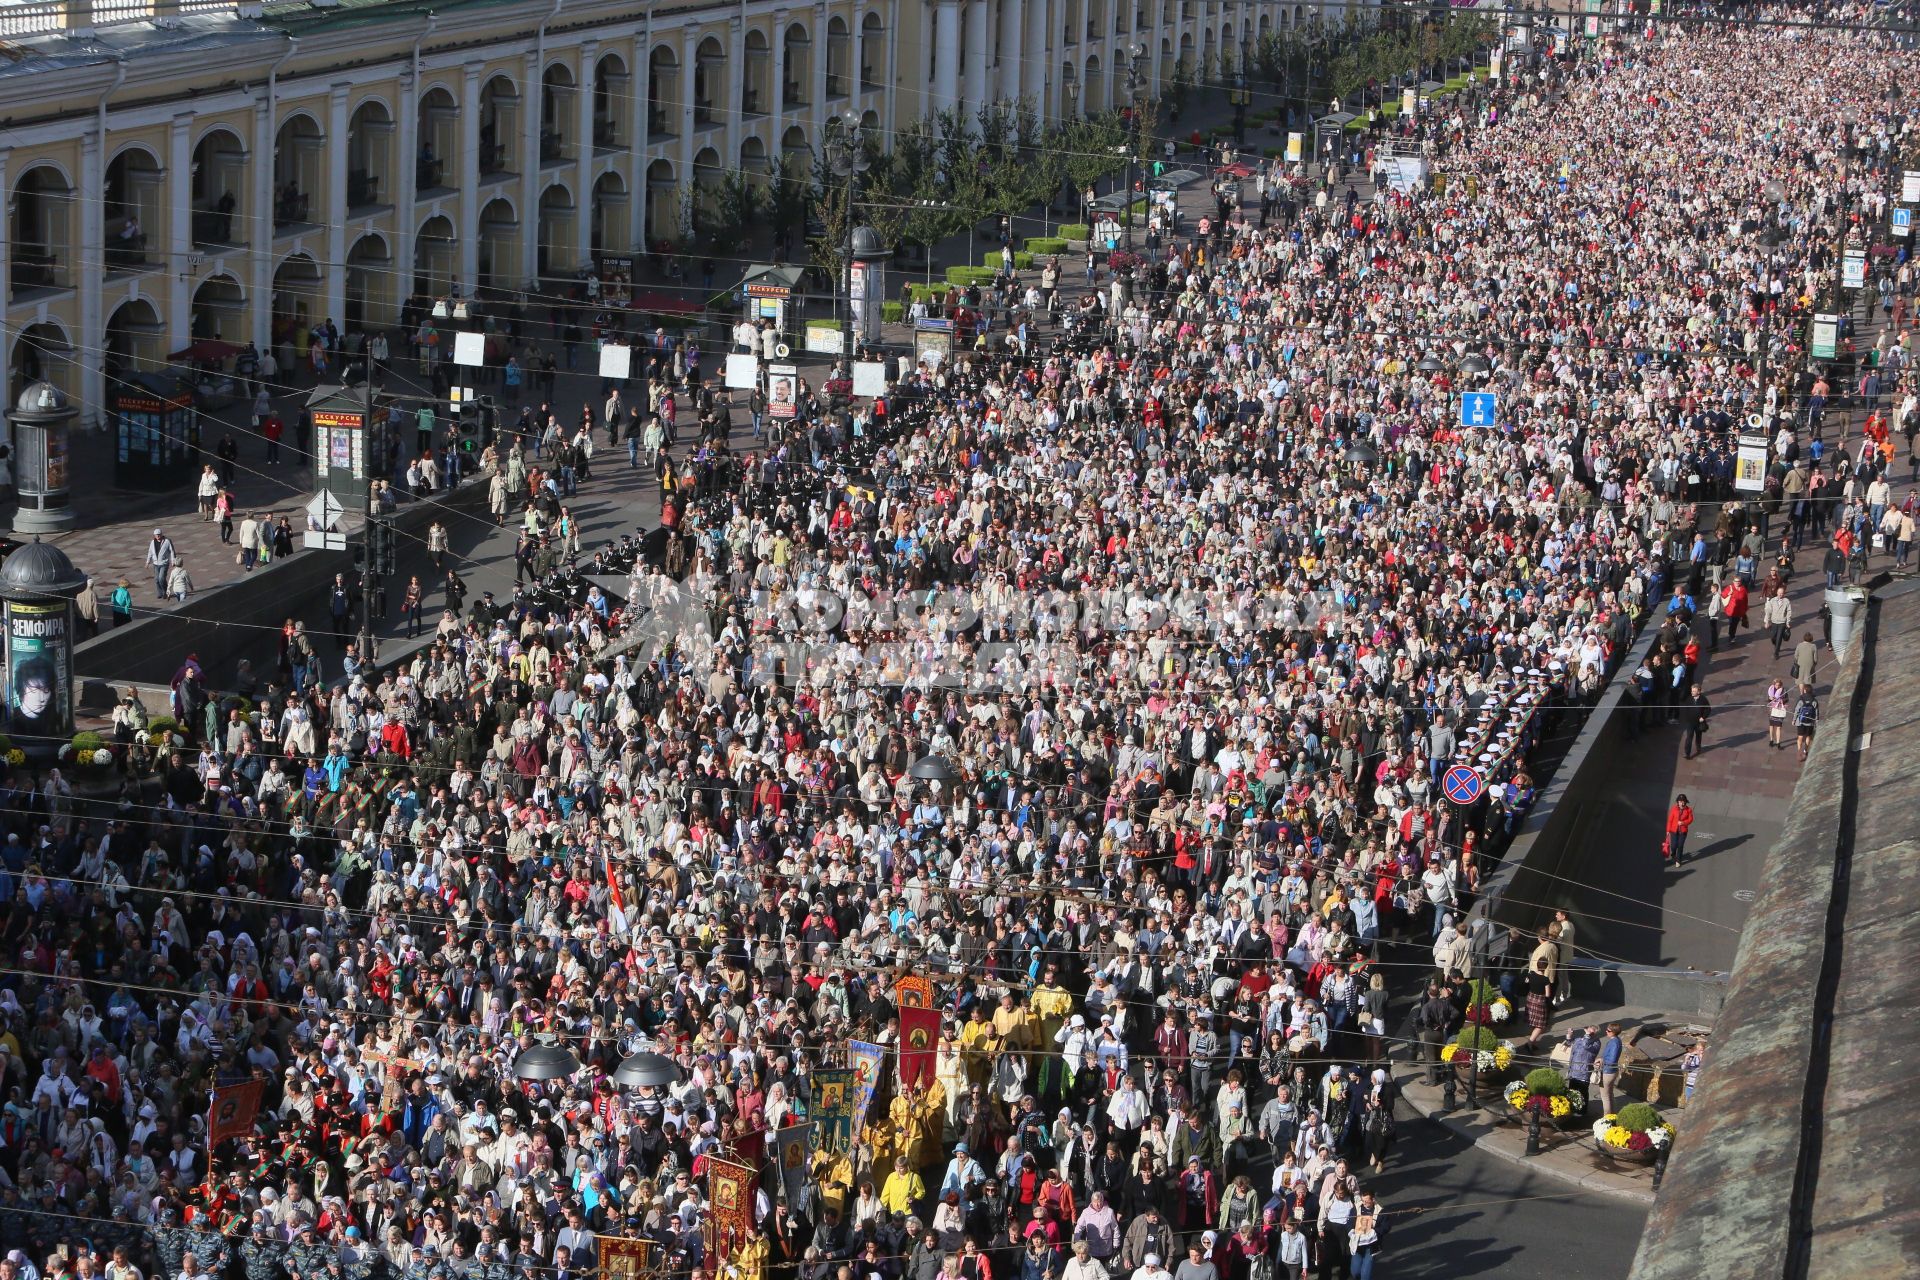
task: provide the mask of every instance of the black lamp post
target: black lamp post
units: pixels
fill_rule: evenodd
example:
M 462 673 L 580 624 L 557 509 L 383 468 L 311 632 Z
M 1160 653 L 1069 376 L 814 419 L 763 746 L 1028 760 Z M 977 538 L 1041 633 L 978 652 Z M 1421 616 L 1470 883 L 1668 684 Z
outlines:
M 1067 104 L 1066 116 L 1071 119 L 1078 115 L 1077 105 L 1080 92 L 1080 86 L 1074 65 L 1069 61 L 1062 67 L 1062 88 Z
M 1127 180 L 1123 218 L 1125 247 L 1130 253 L 1133 248 L 1132 229 L 1136 166 L 1139 162 L 1142 139 L 1147 64 L 1143 48 L 1137 42 L 1129 48 L 1130 59 L 1125 86 L 1131 109 L 1128 149 Z
M 1236 150 L 1243 147 L 1245 142 L 1245 126 L 1247 109 L 1250 103 L 1251 92 L 1248 86 L 1244 75 L 1237 75 L 1231 94 L 1231 101 L 1234 108 L 1234 121 Z
M 859 176 L 867 166 L 864 129 L 856 116 L 848 114 L 831 116 L 825 121 L 823 143 L 829 169 L 845 182 L 845 226 L 836 303 L 842 339 L 842 359 L 850 360 L 854 347 L 852 331 L 851 281 L 855 231 L 855 207 Z

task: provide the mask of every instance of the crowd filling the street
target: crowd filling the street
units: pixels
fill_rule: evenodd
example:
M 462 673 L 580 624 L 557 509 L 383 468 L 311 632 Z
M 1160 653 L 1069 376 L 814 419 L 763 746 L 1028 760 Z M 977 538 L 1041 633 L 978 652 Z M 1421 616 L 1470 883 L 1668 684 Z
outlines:
M 1772 651 L 1764 704 L 1719 706 L 1807 757 L 1831 663 L 1822 619 L 1787 598 L 1796 576 L 1839 585 L 1909 561 L 1916 497 L 1900 495 L 1901 444 L 1920 476 L 1907 249 L 1869 259 L 1858 307 L 1832 305 L 1845 250 L 1873 243 L 1915 136 L 1898 94 L 1912 55 L 1855 22 L 1869 5 L 1823 24 L 1659 22 L 1509 72 L 1402 130 L 1444 181 L 1377 185 L 1362 156 L 1254 160 L 1201 221 L 1159 204 L 1134 274 L 1107 273 L 1084 309 L 1051 307 L 1072 255 L 1004 271 L 930 307 L 979 319 L 941 360 L 902 360 L 879 397 L 847 395 L 848 369 L 737 404 L 684 349 L 639 392 L 560 406 L 533 355 L 491 440 L 392 468 L 409 499 L 481 472 L 487 524 L 518 524 L 513 593 L 470 591 L 441 522 L 424 535 L 437 574 L 396 593 L 416 649 L 383 663 L 361 649 L 348 576 L 330 593 L 330 636 L 288 619 L 275 665 L 217 674 L 183 654 L 166 719 L 128 690 L 105 733 L 127 773 L 117 798 L 17 768 L 0 787 L 0 942 L 0 1280 L 566 1280 L 595 1273 L 723 1280 L 1282 1280 L 1394 1276 L 1401 1208 L 1370 1185 L 1394 1161 L 1401 1084 L 1467 1069 L 1525 1083 L 1551 1116 L 1632 1151 L 1672 1139 L 1620 1097 L 1621 1028 L 1565 1018 L 1578 912 L 1524 934 L 1468 915 L 1563 749 L 1616 674 L 1629 685 L 1631 732 L 1711 750 L 1713 650 Z M 652 469 L 661 519 L 603 548 L 584 544 L 569 504 L 607 468 Z M 246 570 L 295 553 L 290 525 L 233 507 L 223 459 L 200 486 L 204 519 L 235 521 Z M 160 528 L 147 557 L 158 596 L 192 589 Z M 1682 794 L 1665 819 L 1665 858 L 1682 863 L 1695 814 Z M 1758 489 L 1742 485 L 1738 437 L 1759 431 L 1768 453 Z M 1810 320 L 1838 311 L 1834 355 L 1809 352 Z M 109 599 L 115 626 L 134 613 L 126 582 Z

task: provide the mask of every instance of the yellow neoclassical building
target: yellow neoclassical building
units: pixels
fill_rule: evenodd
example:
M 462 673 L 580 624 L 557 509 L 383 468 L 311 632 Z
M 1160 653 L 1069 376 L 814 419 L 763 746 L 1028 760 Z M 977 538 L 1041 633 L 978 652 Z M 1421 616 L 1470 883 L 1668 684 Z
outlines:
M 98 421 L 115 371 L 150 367 L 197 338 L 267 344 L 275 319 L 334 320 L 346 331 L 393 324 L 408 294 L 525 286 L 574 273 L 596 253 L 628 253 L 678 233 L 688 184 L 712 183 L 734 168 L 764 179 L 785 155 L 810 155 L 830 116 L 850 113 L 881 132 L 932 110 L 1025 95 L 1049 118 L 1117 103 L 1134 45 L 1155 92 L 1182 62 L 1193 76 L 1272 29 L 1306 24 L 1322 5 L 1237 0 L 744 0 L 737 3 L 621 4 L 595 0 L 284 0 L 239 6 L 191 0 L 32 0 L 0 6 L 0 185 L 7 193 L 6 252 L 0 256 L 7 389 L 44 376 L 75 396 L 87 421 Z

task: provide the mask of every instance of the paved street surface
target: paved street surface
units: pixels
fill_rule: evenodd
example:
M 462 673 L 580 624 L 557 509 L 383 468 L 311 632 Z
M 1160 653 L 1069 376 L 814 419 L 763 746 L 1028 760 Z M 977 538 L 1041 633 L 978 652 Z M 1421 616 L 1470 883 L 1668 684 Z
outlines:
M 1624 1280 L 1645 1221 L 1646 1210 L 1622 1199 L 1588 1191 L 1489 1154 L 1435 1122 L 1413 1116 L 1403 1104 L 1396 1147 L 1385 1173 L 1368 1179 L 1388 1211 L 1390 1228 L 1376 1274 L 1394 1280 L 1455 1280 L 1475 1276 L 1496 1276 L 1504 1280 Z

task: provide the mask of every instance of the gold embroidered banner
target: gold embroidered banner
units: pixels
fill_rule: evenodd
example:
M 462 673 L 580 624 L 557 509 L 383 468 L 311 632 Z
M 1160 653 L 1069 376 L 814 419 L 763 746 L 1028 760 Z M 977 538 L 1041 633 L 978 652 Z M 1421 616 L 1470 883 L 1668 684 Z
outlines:
M 655 1243 L 652 1239 L 599 1235 L 596 1239 L 600 1270 L 603 1280 L 639 1280 L 652 1268 Z
M 709 1226 L 710 1250 L 715 1253 L 726 1253 L 744 1244 L 752 1236 L 753 1224 L 754 1189 L 759 1179 L 759 1171 L 751 1166 L 715 1159 L 709 1165 L 711 1220 Z

